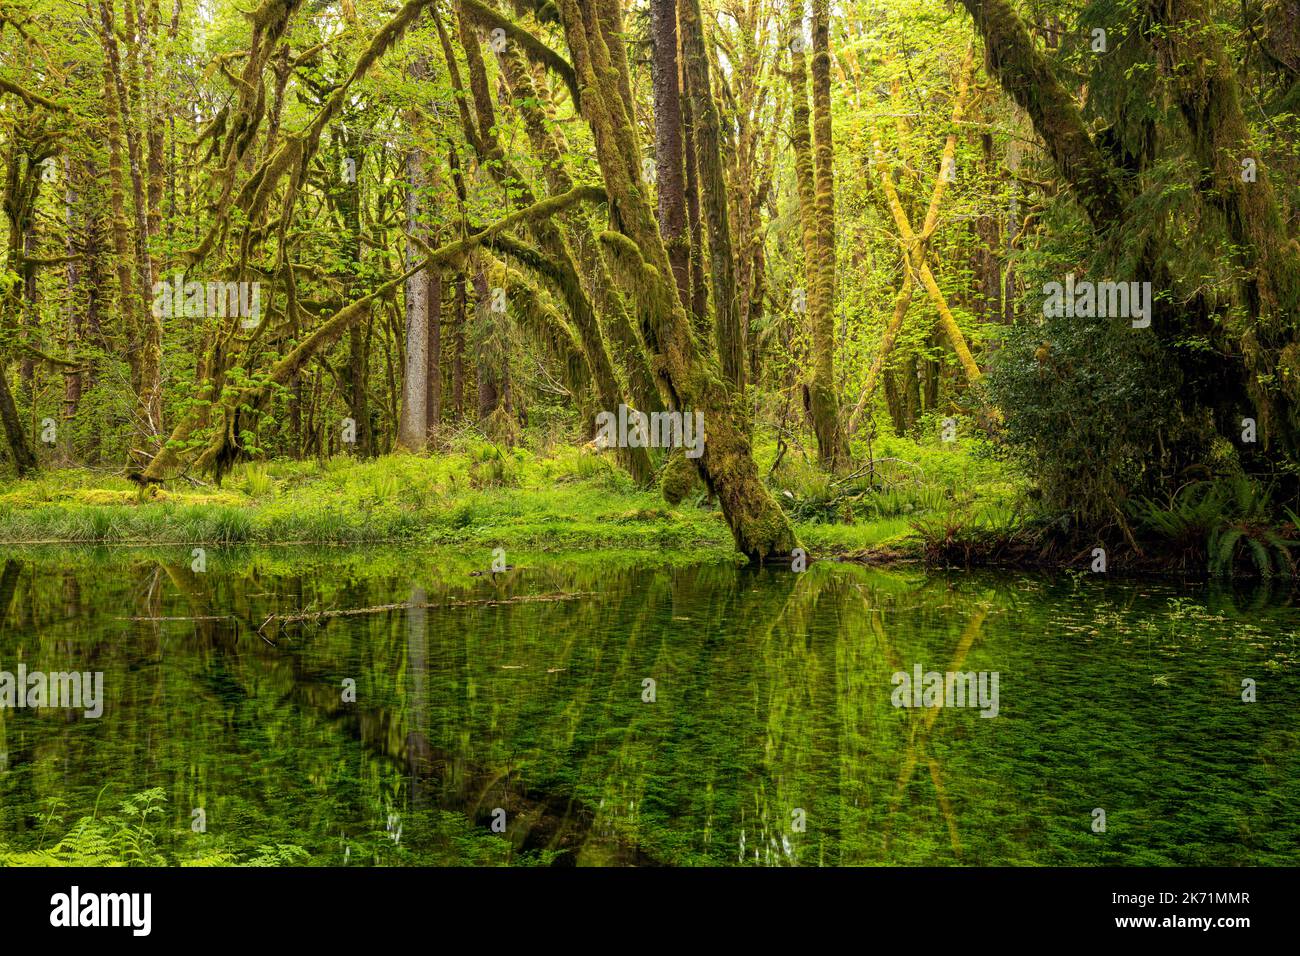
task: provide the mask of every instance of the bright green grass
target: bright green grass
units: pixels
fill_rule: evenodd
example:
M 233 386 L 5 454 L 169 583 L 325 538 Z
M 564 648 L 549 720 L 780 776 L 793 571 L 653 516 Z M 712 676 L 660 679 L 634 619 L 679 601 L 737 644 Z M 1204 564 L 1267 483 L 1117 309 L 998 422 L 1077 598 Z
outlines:
M 11 543 L 166 544 L 212 543 L 224 545 L 285 543 L 348 544 L 404 543 L 505 546 L 550 550 L 598 547 L 691 552 L 731 550 L 731 537 L 721 514 L 698 487 L 678 508 L 667 505 L 655 488 L 639 489 L 609 456 L 561 446 L 543 457 L 521 448 L 511 450 L 471 441 L 455 452 L 429 457 L 394 455 L 364 462 L 344 456 L 320 462 L 247 462 L 228 475 L 222 485 L 192 486 L 181 480 L 143 495 L 122 477 L 78 468 L 43 472 L 33 479 L 0 481 L 0 541 Z M 773 492 L 791 514 L 801 541 L 813 554 L 850 553 L 884 546 L 895 550 L 913 538 L 912 522 L 923 515 L 968 507 L 973 503 L 1010 501 L 1020 487 L 993 463 L 975 458 L 965 449 L 925 447 L 898 438 L 876 444 L 875 456 L 901 459 L 881 466 L 875 485 L 862 476 L 837 481 L 793 453 L 768 478 Z M 775 445 L 759 441 L 755 453 L 762 474 L 768 475 L 776 455 Z

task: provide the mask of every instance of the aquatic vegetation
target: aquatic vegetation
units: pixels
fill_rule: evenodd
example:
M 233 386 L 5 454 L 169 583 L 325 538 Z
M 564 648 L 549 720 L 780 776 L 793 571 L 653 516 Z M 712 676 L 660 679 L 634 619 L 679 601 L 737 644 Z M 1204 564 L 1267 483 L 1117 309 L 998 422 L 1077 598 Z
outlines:
M 1243 610 L 1208 586 L 1131 585 L 1089 574 L 1076 583 L 1032 574 L 877 569 L 818 561 L 801 574 L 739 568 L 724 546 L 712 562 L 656 551 L 507 552 L 513 571 L 487 575 L 492 549 L 273 550 L 211 548 L 206 574 L 187 574 L 189 547 L 134 549 L 27 548 L 8 553 L 4 587 L 26 626 L 0 631 L 0 660 L 47 659 L 71 646 L 84 666 L 105 672 L 102 720 L 50 720 L 28 711 L 1 711 L 0 862 L 9 864 L 168 865 L 509 865 L 662 863 L 684 865 L 935 864 L 1295 864 L 1300 843 L 1300 743 L 1289 702 L 1300 689 L 1300 619 L 1284 599 Z M 1001 674 L 996 719 L 962 708 L 895 709 L 891 676 L 920 664 L 931 670 Z M 367 613 L 278 622 L 275 615 L 365 608 Z M 1257 703 L 1242 704 L 1241 677 L 1268 680 Z M 1111 825 L 1103 837 L 1088 825 L 1102 792 Z M 357 680 L 356 703 L 340 700 L 342 678 Z M 655 701 L 644 700 L 646 676 L 657 678 Z M 505 832 L 492 829 L 494 808 L 505 810 Z M 560 594 L 571 600 L 510 600 Z

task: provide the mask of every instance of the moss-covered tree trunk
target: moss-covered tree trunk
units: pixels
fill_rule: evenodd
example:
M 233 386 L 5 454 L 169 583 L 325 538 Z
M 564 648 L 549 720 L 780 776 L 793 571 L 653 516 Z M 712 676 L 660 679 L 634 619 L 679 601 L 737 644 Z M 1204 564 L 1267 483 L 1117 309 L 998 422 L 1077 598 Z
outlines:
M 820 463 L 829 470 L 836 470 L 848 464 L 848 453 L 834 385 L 834 265 L 833 175 L 829 167 L 833 159 L 829 109 L 829 57 L 825 32 L 814 19 L 814 44 L 819 33 L 824 49 L 814 55 L 818 89 L 814 89 L 815 124 L 818 128 L 817 154 L 814 158 L 810 121 L 807 56 L 808 39 L 804 31 L 803 6 L 791 6 L 785 39 L 791 54 L 792 126 L 791 131 L 805 270 L 804 304 L 812 356 L 812 375 L 805 385 L 806 405 L 817 438 Z
M 690 93 L 694 132 L 694 145 L 702 208 L 709 254 L 714 332 L 722 374 L 738 392 L 744 393 L 744 334 L 740 327 L 726 183 L 720 150 L 721 136 L 717 109 L 712 95 L 708 56 L 698 0 L 678 0 L 682 65 Z
M 1005 90 L 1029 116 L 1059 170 L 1074 189 L 1076 197 L 1098 231 L 1106 231 L 1119 223 L 1126 205 L 1121 185 L 1111 164 L 1090 137 L 1073 96 L 1057 78 L 1045 56 L 1038 49 L 1020 18 L 1007 0 L 962 0 L 985 42 L 986 65 Z
M 663 396 L 670 407 L 686 412 L 703 412 L 706 439 L 696 465 L 702 479 L 718 499 L 738 549 L 754 561 L 789 553 L 797 543 L 785 515 L 759 478 L 737 397 L 695 331 L 679 300 L 670 261 L 640 175 L 635 127 L 619 87 L 619 73 L 599 22 L 597 0 L 559 0 L 561 16 L 581 91 L 581 113 L 591 127 L 613 222 L 619 228 L 604 235 L 618 278 L 630 287 L 645 306 L 651 322 L 653 362 Z M 688 64 L 688 72 L 698 74 L 702 66 Z M 686 58 L 703 54 L 702 48 L 684 54 Z
M 582 274 L 581 288 L 594 316 L 587 331 L 588 349 L 603 352 L 605 347 L 598 334 L 603 329 L 626 376 L 628 389 L 636 408 L 648 413 L 662 410 L 662 403 L 654 382 L 642 339 L 632 324 L 625 304 L 609 275 L 591 224 L 593 219 L 587 210 L 574 210 L 561 217 L 561 234 L 572 248 L 576 264 L 575 275 Z M 573 188 L 573 181 L 565 162 L 566 147 L 555 123 L 549 121 L 544 108 L 550 104 L 550 95 L 543 82 L 534 80 L 518 45 L 508 45 L 498 56 L 504 77 L 524 122 L 533 149 L 544 165 L 550 196 L 560 195 Z M 649 455 L 634 449 L 623 450 L 634 477 L 643 481 L 649 477 Z M 595 364 L 613 364 L 597 355 Z M 558 264 L 563 269 L 564 261 L 562 256 Z
M 555 220 L 546 218 L 528 224 L 548 262 L 551 279 L 568 305 L 581 340 L 601 409 L 615 413 L 624 399 L 593 303 L 583 287 L 566 234 Z M 532 190 L 506 154 L 495 133 L 496 118 L 481 49 L 470 18 L 462 8 L 459 21 L 460 40 L 465 56 L 477 128 L 466 128 L 467 137 L 476 144 L 486 165 L 497 181 L 510 188 L 516 207 L 525 208 L 536 201 Z M 620 447 L 617 453 L 637 482 L 647 482 L 654 470 L 647 448 Z M 544 135 L 545 124 L 535 116 L 528 129 L 536 144 L 546 146 L 536 138 Z M 503 73 L 512 74 L 517 83 L 523 80 L 522 72 L 503 62 Z M 462 122 L 469 123 L 468 114 L 462 114 Z M 536 108 L 525 103 L 525 110 Z
M 1231 253 L 1240 268 L 1247 320 L 1230 331 L 1239 344 L 1249 378 L 1246 386 L 1258 410 L 1264 438 L 1277 438 L 1292 460 L 1300 459 L 1300 296 L 1300 245 L 1291 234 L 1241 104 L 1241 92 L 1235 68 L 1218 36 L 1218 30 L 1203 0 L 1148 0 L 1147 6 L 1153 23 L 1153 44 L 1175 100 L 1188 126 L 1193 156 L 1201 170 L 1191 180 L 1208 204 L 1220 212 L 1232 242 Z M 1255 177 L 1243 176 L 1243 162 L 1255 161 Z
M 24 476 L 37 468 L 37 459 L 28 441 L 8 380 L 9 354 L 8 345 L 19 338 L 18 319 L 26 309 L 22 299 L 27 283 L 13 282 L 0 295 L 0 422 L 3 426 L 18 476 Z M 6 262 L 22 263 L 22 242 L 32 215 L 39 172 L 30 154 L 25 152 L 15 136 L 9 144 L 3 201 L 7 232 Z
M 655 166 L 658 194 L 658 213 L 660 230 L 667 248 L 680 300 L 685 307 L 690 307 L 690 246 L 686 231 L 685 161 L 683 149 L 683 121 L 679 79 L 677 16 L 677 0 L 651 0 L 651 34 L 653 45 L 653 86 L 655 133 Z
M 849 452 L 836 391 L 834 321 L 837 294 L 834 186 L 833 163 L 834 158 L 830 90 L 829 0 L 812 0 L 812 83 L 816 245 L 820 312 L 814 319 L 814 366 L 810 397 L 822 465 L 834 472 L 849 464 Z

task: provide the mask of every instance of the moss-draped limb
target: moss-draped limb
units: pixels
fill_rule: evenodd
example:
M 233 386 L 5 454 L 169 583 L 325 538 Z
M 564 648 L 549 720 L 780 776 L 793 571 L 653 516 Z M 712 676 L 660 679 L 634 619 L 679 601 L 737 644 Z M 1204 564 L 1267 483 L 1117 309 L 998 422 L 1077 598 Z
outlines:
M 1152 41 L 1174 100 L 1188 125 L 1193 156 L 1200 170 L 1191 180 L 1204 199 L 1221 213 L 1231 242 L 1231 254 L 1240 266 L 1247 319 L 1229 330 L 1238 338 L 1249 375 L 1247 386 L 1258 412 L 1265 441 L 1277 436 L 1292 460 L 1300 459 L 1300 321 L 1300 245 L 1291 234 L 1241 104 L 1241 92 L 1235 65 L 1229 58 L 1203 0 L 1148 0 L 1147 6 L 1152 22 Z M 1247 159 L 1257 160 L 1256 174 L 1251 182 L 1242 177 L 1242 162 Z
M 506 273 L 512 293 L 512 306 L 520 317 L 525 331 L 555 359 L 561 370 L 562 382 L 584 417 L 591 416 L 588 420 L 594 420 L 590 390 L 591 375 L 588 363 L 577 334 L 565 319 L 549 304 L 535 287 L 517 270 L 507 269 Z
M 230 157 L 223 175 L 225 183 L 215 211 L 214 222 L 199 244 L 183 253 L 181 258 L 189 264 L 197 263 L 208 255 L 225 228 L 231 203 L 235 201 L 253 223 L 257 217 L 251 214 L 255 205 L 258 211 L 283 176 L 291 170 L 298 181 L 305 179 L 307 168 L 315 156 L 324 129 L 350 99 L 352 87 L 366 75 L 377 60 L 401 37 L 420 14 L 433 0 L 409 0 L 380 28 L 360 56 L 346 80 L 335 89 L 305 129 L 296 135 L 286 137 L 278 149 L 259 165 L 236 193 L 232 184 L 238 157 Z M 276 13 L 275 23 L 282 32 L 289 16 L 302 0 L 269 0 L 257 12 L 258 18 Z M 263 64 L 271 56 L 268 48 L 260 60 Z M 260 92 L 262 85 L 258 68 L 256 87 Z M 265 40 L 269 43 L 280 33 L 272 32 Z M 298 191 L 293 190 L 287 202 L 292 202 Z M 289 210 L 286 206 L 281 215 L 287 219 Z M 260 42 L 260 36 L 255 32 L 254 40 Z M 232 120 L 232 140 L 236 122 Z
M 259 408 L 269 396 L 272 387 L 284 383 L 322 349 L 335 341 L 368 313 L 372 304 L 394 294 L 412 275 L 438 265 L 460 262 L 466 255 L 504 231 L 554 215 L 584 201 L 605 201 L 605 191 L 593 186 L 578 186 L 566 193 L 546 199 L 510 214 L 490 226 L 430 251 L 410 269 L 376 288 L 372 292 L 337 311 L 266 372 L 261 383 L 225 397 L 220 404 L 225 416 L 220 429 L 194 463 L 196 469 L 219 471 L 231 462 L 238 443 L 237 419 L 242 408 Z M 170 477 L 165 473 L 181 463 L 178 448 L 202 427 L 202 415 L 193 410 L 174 429 L 167 444 L 145 469 L 144 476 L 150 478 Z
M 1018 105 L 1026 111 L 1057 166 L 1096 229 L 1103 232 L 1119 223 L 1126 207 L 1126 198 L 1117 171 L 1091 138 L 1073 96 L 1057 78 L 1045 56 L 1038 49 L 1018 14 L 1007 0 L 962 0 L 985 42 L 987 67 Z
M 591 219 L 581 210 L 575 210 L 562 218 L 564 233 L 570 239 L 583 282 L 582 287 L 600 319 L 600 325 L 610 340 L 614 356 L 625 373 L 628 389 L 637 408 L 646 412 L 660 411 L 663 407 L 648 361 L 644 342 L 629 320 L 628 311 L 611 278 L 595 237 Z M 565 162 L 566 149 L 545 112 L 551 98 L 543 78 L 535 81 L 523 56 L 514 49 L 508 48 L 499 57 L 503 73 L 523 119 L 533 151 L 544 164 L 549 192 L 558 193 L 572 188 L 572 179 Z
M 460 0 L 460 7 L 463 13 L 475 22 L 491 29 L 501 29 L 509 40 L 515 41 L 531 60 L 540 64 L 558 75 L 572 94 L 574 103 L 578 104 L 579 90 L 573 68 L 561 55 L 547 46 L 533 34 L 478 0 Z
M 557 222 L 547 219 L 531 223 L 530 229 L 542 250 L 553 262 L 560 280 L 558 286 L 576 326 L 591 370 L 599 404 L 603 410 L 615 411 L 623 401 L 623 395 L 593 306 L 583 287 L 565 234 Z M 488 169 L 495 180 L 510 192 L 516 204 L 532 203 L 534 193 L 504 151 L 496 134 L 496 119 L 481 50 L 468 17 L 462 13 L 459 22 L 461 43 L 464 50 L 483 155 Z M 638 482 L 647 482 L 651 476 L 653 467 L 648 448 L 619 448 L 620 458 Z
M 604 234 L 607 248 L 618 250 L 616 275 L 625 281 L 630 275 L 645 285 L 655 306 L 648 318 L 656 348 L 654 366 L 665 401 L 676 410 L 703 412 L 707 439 L 695 464 L 704 482 L 717 497 L 739 551 L 754 561 L 789 553 L 797 542 L 786 516 L 758 476 L 741 408 L 736 405 L 734 392 L 722 379 L 715 361 L 694 338 L 690 319 L 678 300 L 669 259 L 648 200 L 640 184 L 636 133 L 628 119 L 614 69 L 600 29 L 596 0 L 558 0 L 561 17 L 582 92 L 582 115 L 591 128 L 617 231 Z
M 20 97 L 29 107 L 38 105 L 57 112 L 66 113 L 70 111 L 69 107 L 40 94 L 28 90 L 20 85 L 0 77 L 0 92 L 5 92 Z

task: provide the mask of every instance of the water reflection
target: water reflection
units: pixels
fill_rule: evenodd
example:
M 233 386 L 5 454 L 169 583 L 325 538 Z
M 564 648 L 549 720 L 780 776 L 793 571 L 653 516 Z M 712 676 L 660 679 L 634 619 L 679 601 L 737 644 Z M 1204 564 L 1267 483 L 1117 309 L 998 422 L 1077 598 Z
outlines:
M 487 558 L 436 553 L 210 552 L 205 573 L 192 571 L 188 552 L 13 551 L 0 569 L 0 668 L 104 671 L 106 705 L 100 721 L 57 710 L 0 710 L 0 852 L 8 862 L 79 861 L 87 846 L 63 838 L 92 816 L 107 833 L 147 831 L 158 861 L 297 860 L 295 847 L 319 864 L 1233 864 L 1300 862 L 1300 738 L 1295 718 L 1298 615 L 1287 595 L 1021 575 L 942 575 L 821 563 L 800 574 L 715 563 L 681 566 L 654 556 L 511 556 L 514 571 L 472 577 Z M 924 669 L 1001 674 L 999 716 L 982 720 L 977 708 L 893 707 L 891 675 Z M 155 787 L 166 797 L 157 812 L 119 809 L 124 799 Z M 1256 703 L 1242 702 L 1244 679 L 1258 683 Z M 1105 808 L 1107 831 L 1094 832 L 1092 811 Z

